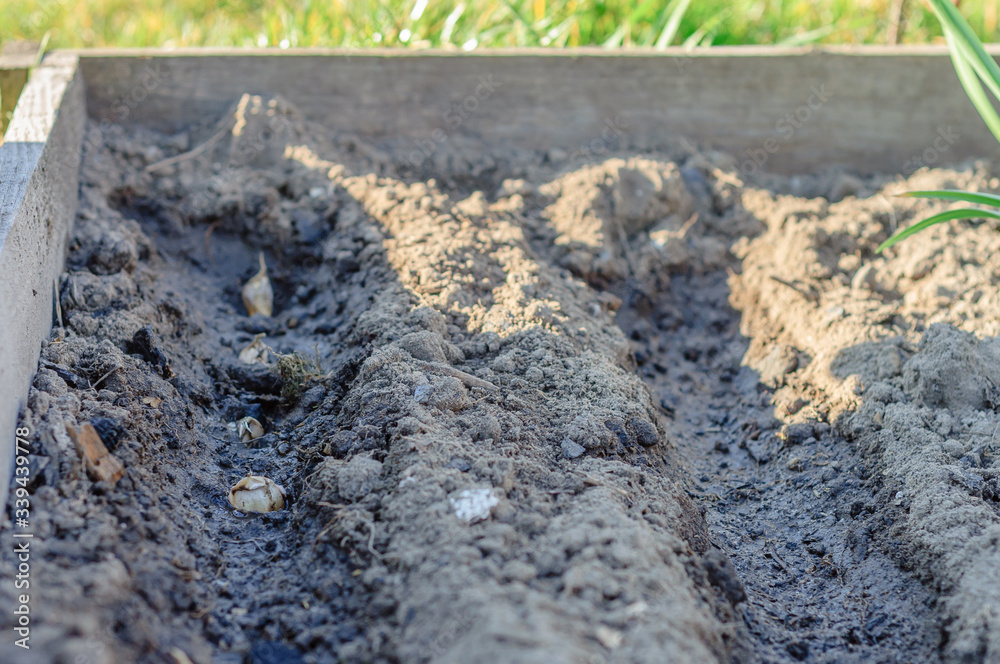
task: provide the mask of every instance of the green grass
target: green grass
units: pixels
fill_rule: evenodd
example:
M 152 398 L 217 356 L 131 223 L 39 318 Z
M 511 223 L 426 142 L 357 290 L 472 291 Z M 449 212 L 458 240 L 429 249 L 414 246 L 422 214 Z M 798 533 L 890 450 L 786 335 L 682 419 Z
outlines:
M 439 2 L 422 0 L 266 2 L 262 0 L 224 0 L 210 4 L 201 0 L 151 1 L 136 7 L 134 2 L 122 0 L 13 0 L 3 4 L 0 40 L 39 40 L 48 32 L 50 48 L 69 47 L 135 46 L 438 47 L 451 48 L 571 46 L 645 47 L 684 43 L 717 44 L 886 43 L 891 0 L 694 0 L 673 0 L 665 10 L 663 1 L 475 0 Z M 923 0 L 907 0 L 904 12 L 907 18 L 899 40 L 906 44 L 941 40 L 941 27 Z M 960 8 L 979 37 L 987 41 L 999 40 L 996 0 L 964 0 Z M 675 26 L 670 23 L 671 15 L 680 19 Z

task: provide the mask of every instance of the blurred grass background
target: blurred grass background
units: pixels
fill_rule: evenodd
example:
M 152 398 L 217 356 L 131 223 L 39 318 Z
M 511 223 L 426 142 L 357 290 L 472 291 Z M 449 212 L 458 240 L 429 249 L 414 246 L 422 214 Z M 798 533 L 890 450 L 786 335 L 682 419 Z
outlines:
M 469 50 L 488 47 L 651 47 L 682 44 L 698 45 L 848 43 L 853 44 L 924 43 L 940 39 L 940 27 L 923 0 L 611 0 L 596 1 L 562 0 L 347 0 L 302 1 L 228 0 L 208 4 L 202 0 L 151 0 L 141 4 L 126 0 L 4 0 L 0 5 L 0 43 L 9 40 L 40 40 L 48 34 L 48 47 L 225 46 L 260 47 L 439 47 Z M 998 41 L 998 0 L 962 0 L 960 9 L 984 41 Z

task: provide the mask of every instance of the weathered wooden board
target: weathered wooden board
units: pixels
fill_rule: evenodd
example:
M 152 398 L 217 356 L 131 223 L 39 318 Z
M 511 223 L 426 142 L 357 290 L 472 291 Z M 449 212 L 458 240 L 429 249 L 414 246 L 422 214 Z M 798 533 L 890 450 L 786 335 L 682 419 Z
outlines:
M 460 135 L 528 148 L 598 151 L 612 144 L 629 149 L 651 149 L 682 136 L 736 153 L 745 172 L 761 168 L 784 173 L 842 163 L 862 171 L 913 171 L 916 167 L 996 153 L 996 145 L 960 87 L 945 47 L 792 48 L 736 47 L 685 51 L 677 48 L 664 52 L 542 51 L 459 54 L 435 52 L 237 51 L 81 51 L 81 66 L 88 84 L 88 112 L 95 118 L 172 130 L 186 124 L 216 117 L 244 92 L 273 92 L 286 96 L 314 120 L 412 150 Z
M 0 151 L 0 330 L 0 497 L 6 498 L 12 471 L 16 420 L 37 365 L 41 342 L 51 330 L 54 279 L 62 270 L 66 243 L 77 206 L 80 156 L 85 115 L 83 83 L 74 54 L 55 54 L 34 70 L 23 89 Z
M 34 65 L 39 48 L 39 44 L 32 42 L 6 42 L 0 49 L 0 143 L 2 143 L 2 137 L 21 91 L 27 80 L 29 68 Z

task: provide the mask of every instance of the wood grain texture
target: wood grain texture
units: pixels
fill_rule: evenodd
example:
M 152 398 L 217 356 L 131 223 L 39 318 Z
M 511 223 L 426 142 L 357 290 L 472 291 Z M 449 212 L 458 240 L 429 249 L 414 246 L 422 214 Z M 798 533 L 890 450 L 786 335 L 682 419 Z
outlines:
M 67 240 L 77 206 L 80 155 L 85 114 L 82 76 L 78 73 L 76 56 L 63 54 L 49 58 L 34 70 L 23 90 L 4 142 L 0 147 L 0 312 L 0 420 L 0 497 L 6 497 L 12 469 L 16 420 L 37 365 L 41 342 L 48 335 L 52 322 L 53 280 L 62 270 Z
M 571 152 L 599 148 L 609 122 L 620 127 L 617 147 L 644 150 L 672 144 L 681 136 L 735 153 L 744 170 L 766 169 L 787 174 L 842 163 L 864 172 L 913 170 L 922 161 L 940 165 L 967 157 L 995 154 L 995 142 L 962 91 L 944 47 L 893 47 L 801 48 L 727 47 L 690 51 L 608 53 L 600 50 L 483 52 L 476 54 L 402 51 L 356 52 L 330 51 L 81 51 L 81 67 L 88 83 L 88 111 L 93 118 L 173 131 L 191 123 L 214 120 L 244 92 L 278 92 L 300 107 L 308 116 L 332 128 L 352 131 L 393 148 L 416 149 L 439 129 L 448 139 L 456 136 L 532 149 L 562 148 Z M 449 112 L 464 103 L 474 108 L 457 126 Z

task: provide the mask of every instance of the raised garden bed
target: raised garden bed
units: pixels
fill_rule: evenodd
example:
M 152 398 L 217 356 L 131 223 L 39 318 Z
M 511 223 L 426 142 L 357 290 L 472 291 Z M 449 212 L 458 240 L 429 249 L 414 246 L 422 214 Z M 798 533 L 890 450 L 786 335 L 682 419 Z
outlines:
M 950 186 L 1000 190 L 1000 174 L 983 153 L 992 140 L 960 90 L 945 51 L 933 49 L 780 50 L 752 48 L 654 54 L 519 54 L 94 52 L 51 54 L 31 75 L 0 153 L 0 303 L 0 376 L 6 481 L 18 455 L 28 461 L 10 493 L 0 592 L 8 611 L 0 660 L 23 656 L 24 637 L 38 661 L 313 662 L 351 661 L 458 662 L 994 661 L 1000 654 L 997 477 L 997 232 L 986 224 L 953 223 L 876 259 L 873 249 L 897 227 L 927 214 L 932 203 L 893 198 L 898 191 Z M 228 490 L 248 475 L 266 476 L 284 488 L 284 508 L 250 516 L 231 509 Z M 274 295 L 272 316 L 248 316 L 241 290 L 264 260 Z M 21 602 L 15 543 L 30 539 L 30 598 Z M 242 441 L 235 423 L 250 415 L 265 435 Z

